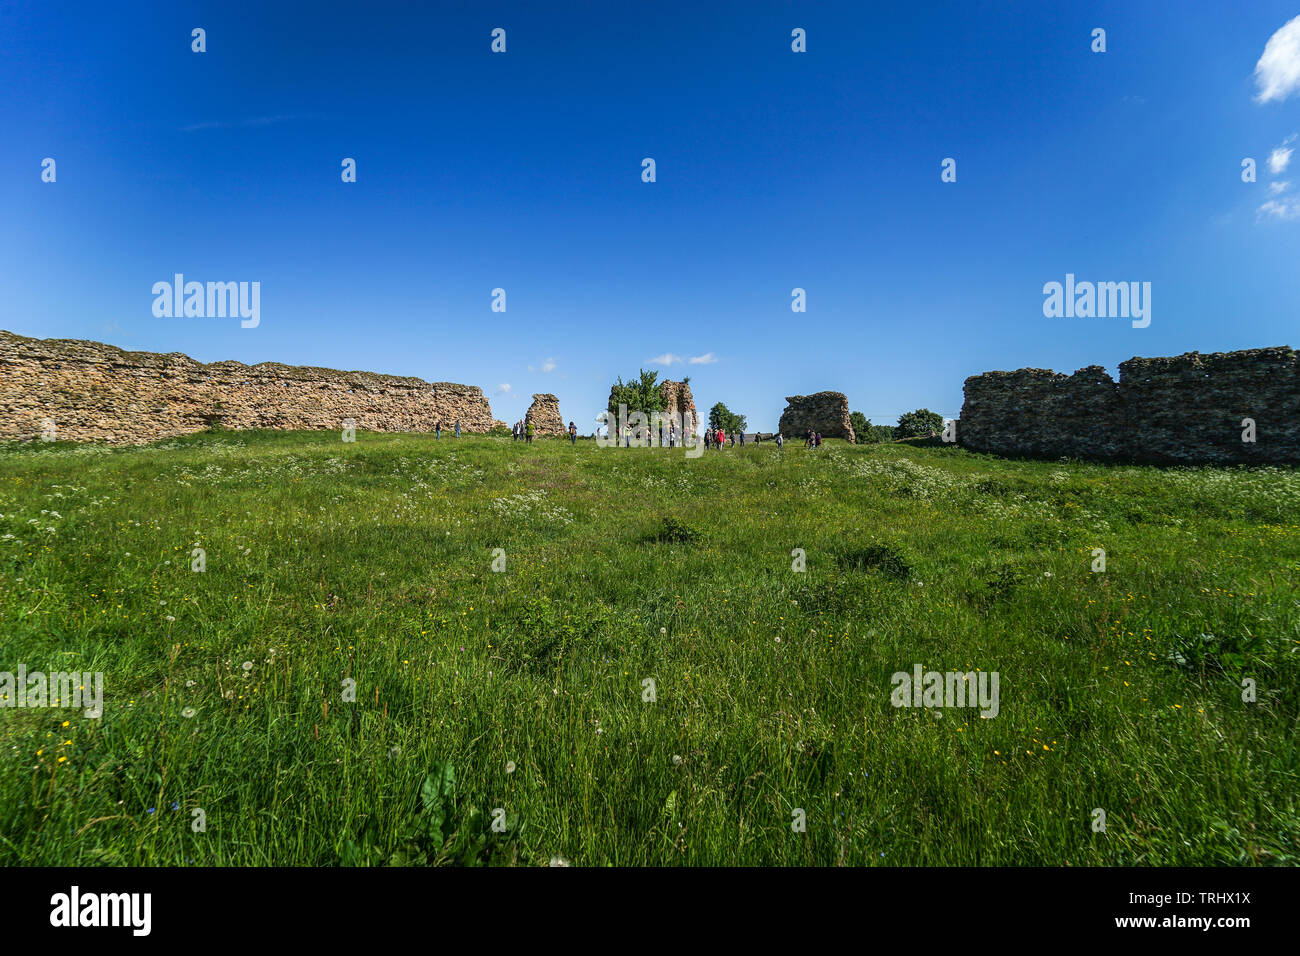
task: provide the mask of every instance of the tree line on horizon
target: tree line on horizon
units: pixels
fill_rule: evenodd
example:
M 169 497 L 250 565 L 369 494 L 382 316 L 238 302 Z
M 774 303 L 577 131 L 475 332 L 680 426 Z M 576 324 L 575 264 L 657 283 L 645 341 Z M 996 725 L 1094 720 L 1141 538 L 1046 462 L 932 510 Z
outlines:
M 850 422 L 858 444 L 874 444 L 915 437 L 924 437 L 941 432 L 944 424 L 944 417 L 928 409 L 923 408 L 901 414 L 896 425 L 874 425 L 861 411 L 850 412 Z M 621 375 L 611 388 L 608 410 L 616 416 L 620 405 L 625 405 L 629 412 L 640 411 L 648 416 L 655 411 L 662 412 L 666 406 L 657 372 L 641 369 L 636 377 L 624 382 Z M 710 431 L 721 430 L 727 434 L 744 432 L 747 426 L 746 416 L 733 412 L 722 402 L 717 402 L 710 409 L 706 424 Z M 690 379 L 689 375 L 681 381 L 689 385 Z

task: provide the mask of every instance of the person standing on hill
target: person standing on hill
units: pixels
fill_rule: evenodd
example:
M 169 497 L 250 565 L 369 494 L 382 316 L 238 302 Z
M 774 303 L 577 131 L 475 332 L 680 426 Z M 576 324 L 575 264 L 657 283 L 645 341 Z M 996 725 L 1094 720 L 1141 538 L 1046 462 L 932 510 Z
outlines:
M 822 437 L 821 433 L 815 433 L 815 447 L 820 449 L 822 442 Z
M 440 440 L 440 433 L 441 429 L 440 422 L 435 422 L 435 438 Z
M 455 424 L 455 437 L 457 438 L 461 437 L 461 428 L 459 419 L 456 419 Z
M 532 421 L 528 421 L 525 426 L 526 430 L 526 443 L 532 443 L 535 430 L 535 426 Z
M 568 426 L 568 432 L 571 439 L 571 445 L 576 445 L 576 435 L 577 431 L 575 423 L 571 421 Z
M 776 436 L 776 444 L 779 450 L 783 449 L 783 436 L 779 431 Z
M 739 433 L 739 442 L 742 448 L 745 444 L 745 435 L 743 431 Z

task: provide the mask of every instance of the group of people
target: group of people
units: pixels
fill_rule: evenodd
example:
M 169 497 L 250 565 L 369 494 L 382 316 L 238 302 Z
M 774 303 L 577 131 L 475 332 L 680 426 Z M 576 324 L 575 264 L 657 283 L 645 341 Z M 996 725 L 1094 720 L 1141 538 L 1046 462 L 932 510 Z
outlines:
M 728 434 L 722 429 L 706 429 L 704 436 L 705 447 L 719 449 L 728 445 L 734 446 L 738 443 L 743 448 L 746 444 L 746 436 L 744 432 L 735 432 Z M 784 441 L 782 434 L 778 433 L 773 438 L 779 450 L 783 447 Z M 762 439 L 760 433 L 755 433 L 752 437 L 753 445 L 761 444 Z
M 641 440 L 641 434 L 643 431 L 646 447 L 653 447 L 656 432 L 649 429 L 635 429 L 630 425 L 625 425 L 623 432 L 624 446 L 630 448 L 634 437 L 636 438 L 639 448 Z M 670 421 L 668 429 L 664 431 L 661 427 L 658 431 L 658 435 L 660 447 L 676 448 L 678 437 L 675 423 Z M 573 432 L 573 424 L 570 423 L 571 435 Z
M 810 430 L 806 433 L 805 444 L 805 448 L 819 448 L 822 443 L 822 434 Z
M 536 426 L 532 420 L 521 420 L 512 427 L 512 435 L 514 440 L 524 440 L 528 443 L 532 442 L 536 432 Z M 567 433 L 572 445 L 576 445 L 577 429 L 575 422 L 570 421 L 567 428 Z
M 441 422 L 435 422 L 435 438 L 440 439 L 441 435 Z M 459 419 L 457 419 L 454 426 L 455 430 L 455 435 L 458 439 L 461 435 L 461 429 Z

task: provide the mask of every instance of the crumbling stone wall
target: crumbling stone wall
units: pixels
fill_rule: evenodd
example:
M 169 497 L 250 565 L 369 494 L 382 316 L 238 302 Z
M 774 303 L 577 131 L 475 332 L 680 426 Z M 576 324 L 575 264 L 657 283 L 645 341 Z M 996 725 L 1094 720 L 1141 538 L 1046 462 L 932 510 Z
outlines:
M 779 432 L 787 437 L 801 437 L 810 430 L 819 433 L 825 438 L 843 438 L 851 443 L 856 440 L 850 420 L 848 401 L 844 393 L 832 391 L 823 391 L 807 396 L 787 396 L 787 406 L 779 419 Z
M 1095 365 L 1069 375 L 1034 369 L 986 373 L 968 378 L 957 436 L 959 444 L 977 451 L 1032 457 L 1071 457 L 1173 463 L 1283 463 L 1300 461 L 1300 354 L 1286 346 L 1206 355 L 1195 352 L 1169 358 L 1133 358 L 1121 364 L 1119 383 Z M 1242 420 L 1255 420 L 1256 441 L 1244 442 Z
M 684 433 L 694 433 L 701 422 L 695 407 L 693 396 L 687 382 L 665 381 L 660 385 L 661 394 L 664 400 L 664 411 L 666 415 L 689 416 L 683 427 Z
M 1120 457 L 1127 451 L 1129 436 L 1119 387 L 1103 367 L 1090 366 L 1068 375 L 1040 369 L 1023 369 L 1011 372 L 990 372 L 966 379 L 964 402 L 957 430 L 958 443 L 973 449 L 1030 457 L 1079 457 L 1081 449 L 1086 447 L 1098 457 Z
M 350 418 L 358 429 L 431 432 L 438 421 L 449 431 L 458 418 L 463 432 L 487 432 L 495 423 L 488 401 L 479 387 L 372 373 L 261 363 L 251 366 L 232 361 L 202 364 L 180 353 L 129 352 L 106 344 L 79 340 L 34 339 L 0 331 L 0 438 L 29 440 L 41 436 L 45 420 L 54 422 L 56 439 L 134 444 L 200 431 L 215 423 L 231 429 L 342 429 L 344 420 Z
M 553 436 L 567 434 L 567 426 L 559 412 L 558 398 L 554 394 L 546 393 L 533 394 L 533 401 L 525 415 L 525 423 L 531 422 L 534 426 L 534 433 L 538 436 Z

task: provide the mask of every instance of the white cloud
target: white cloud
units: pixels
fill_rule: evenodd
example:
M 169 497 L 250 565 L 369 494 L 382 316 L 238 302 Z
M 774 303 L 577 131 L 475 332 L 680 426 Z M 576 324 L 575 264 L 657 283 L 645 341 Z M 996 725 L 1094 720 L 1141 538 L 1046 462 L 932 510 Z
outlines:
M 1290 163 L 1294 150 L 1288 145 L 1296 140 L 1296 136 L 1292 135 L 1279 146 L 1271 151 L 1268 161 L 1271 173 L 1276 175 L 1284 171 Z
M 1257 208 L 1257 217 L 1262 218 L 1271 218 L 1284 221 L 1300 221 L 1300 198 L 1292 197 L 1280 200 L 1268 200 Z
M 669 352 L 647 360 L 647 364 L 667 366 L 686 363 L 694 365 L 715 364 L 718 360 L 714 353 L 710 352 L 701 355 L 686 357 Z
M 512 390 L 512 385 L 508 383 L 503 383 L 498 386 L 498 394 L 510 394 Z
M 1258 90 L 1256 101 L 1261 104 L 1276 100 L 1283 101 L 1294 93 L 1300 92 L 1300 15 L 1285 24 L 1270 37 L 1255 68 L 1255 77 Z
M 1281 181 L 1279 182 L 1274 182 L 1269 184 L 1269 194 L 1275 196 L 1288 190 L 1292 184 L 1290 181 Z
M 538 371 L 544 373 L 548 373 L 552 371 L 557 367 L 556 360 L 552 357 L 548 357 L 539 367 L 529 365 L 527 370 L 531 372 Z

